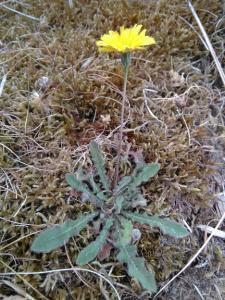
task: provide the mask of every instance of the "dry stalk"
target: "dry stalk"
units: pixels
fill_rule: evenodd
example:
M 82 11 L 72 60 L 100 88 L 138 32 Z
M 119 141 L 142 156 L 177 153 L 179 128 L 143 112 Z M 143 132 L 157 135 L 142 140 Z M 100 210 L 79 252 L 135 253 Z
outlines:
M 117 153 L 117 157 L 115 173 L 113 185 L 114 188 L 116 185 L 118 180 L 119 170 L 120 165 L 121 161 L 122 144 L 123 136 L 124 121 L 125 103 L 127 98 L 126 93 L 127 85 L 128 73 L 129 65 L 128 65 L 124 67 L 124 80 L 123 91 L 123 95 L 121 111 L 120 123 L 119 140 L 118 149 Z
M 209 50 L 214 60 L 216 66 L 219 73 L 224 86 L 225 88 L 225 75 L 220 62 L 217 56 L 210 40 L 195 10 L 191 2 L 189 1 L 188 0 L 188 4 L 191 11 L 201 31 L 205 42 L 207 46 L 207 50 Z

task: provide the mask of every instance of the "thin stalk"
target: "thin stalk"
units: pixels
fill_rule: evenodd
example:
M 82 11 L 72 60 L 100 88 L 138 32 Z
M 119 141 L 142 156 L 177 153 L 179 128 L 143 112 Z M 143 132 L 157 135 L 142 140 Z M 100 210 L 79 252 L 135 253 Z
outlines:
M 123 93 L 122 104 L 120 120 L 119 140 L 118 144 L 117 157 L 117 158 L 115 171 L 113 187 L 115 188 L 118 181 L 119 169 L 121 161 L 122 144 L 123 138 L 124 120 L 125 105 L 127 97 L 126 95 L 128 76 L 129 64 L 125 65 L 124 66 L 124 78 Z

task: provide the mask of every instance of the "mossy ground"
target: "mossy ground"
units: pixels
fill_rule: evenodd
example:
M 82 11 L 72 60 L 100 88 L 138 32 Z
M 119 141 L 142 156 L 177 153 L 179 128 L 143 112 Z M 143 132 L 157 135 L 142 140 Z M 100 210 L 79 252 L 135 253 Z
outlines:
M 180 221 L 185 220 L 194 231 L 189 237 L 178 241 L 154 232 L 145 232 L 139 244 L 139 253 L 153 266 L 159 287 L 183 267 L 204 242 L 204 234 L 195 228 L 199 224 L 215 225 L 219 217 L 216 195 L 222 192 L 221 160 L 224 149 L 224 94 L 219 76 L 209 53 L 203 46 L 197 34 L 187 23 L 193 24 L 197 28 L 185 1 L 149 1 L 85 0 L 75 1 L 71 8 L 66 0 L 42 1 L 18 1 L 10 6 L 22 12 L 40 18 L 40 23 L 1 8 L 1 31 L 0 35 L 1 77 L 7 73 L 7 79 L 0 102 L 0 119 L 1 123 L 0 150 L 1 263 L 1 272 L 26 272 L 70 268 L 77 253 L 92 237 L 88 230 L 63 248 L 46 255 L 36 255 L 29 250 L 35 234 L 48 225 L 62 222 L 68 218 L 74 218 L 82 212 L 90 211 L 92 207 L 80 202 L 78 197 L 71 192 L 65 181 L 65 173 L 76 171 L 81 165 L 91 169 L 88 143 L 97 137 L 104 151 L 109 176 L 113 177 L 115 165 L 117 139 L 122 85 L 123 81 L 120 59 L 117 55 L 98 54 L 94 41 L 110 29 L 116 30 L 122 25 L 142 24 L 157 41 L 157 45 L 133 55 L 128 84 L 129 105 L 126 112 L 127 119 L 123 149 L 124 159 L 121 168 L 121 176 L 131 172 L 130 151 L 142 151 L 146 162 L 158 161 L 161 165 L 160 173 L 142 188 L 149 201 L 147 211 L 168 216 Z M 4 276 L 0 287 L 1 295 L 18 294 L 17 287 L 37 299 L 114 299 L 114 294 L 100 277 L 81 272 L 82 280 L 74 273 L 66 272 L 46 275 Z M 198 288 L 206 299 L 221 299 L 225 297 L 224 284 L 225 266 L 224 262 L 225 246 L 215 237 L 205 252 L 201 254 L 195 266 L 191 267 L 157 299 L 199 299 Z M 198 0 L 193 2 L 222 62 L 224 57 L 224 14 L 221 1 Z M 127 277 L 123 267 L 115 263 L 112 255 L 106 262 L 92 264 L 92 268 L 104 274 L 111 273 L 111 279 L 123 299 L 150 299 L 150 295 L 143 293 L 137 283 Z M 42 76 L 48 77 L 48 82 L 43 82 Z

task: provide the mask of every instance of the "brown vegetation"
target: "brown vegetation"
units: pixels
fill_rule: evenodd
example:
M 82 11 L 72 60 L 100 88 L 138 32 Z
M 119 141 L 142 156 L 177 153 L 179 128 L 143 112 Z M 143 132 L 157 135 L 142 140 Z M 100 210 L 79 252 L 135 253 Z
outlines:
M 66 173 L 76 171 L 81 165 L 91 168 L 88 146 L 90 141 L 97 138 L 105 154 L 109 176 L 113 178 L 115 164 L 121 95 L 123 80 L 120 60 L 117 55 L 98 54 L 94 41 L 109 29 L 116 30 L 122 25 L 142 24 L 157 41 L 157 45 L 133 54 L 127 89 L 129 101 L 126 112 L 127 123 L 125 127 L 121 176 L 130 173 L 133 167 L 130 153 L 142 151 L 146 162 L 157 161 L 162 165 L 158 175 L 142 189 L 149 201 L 147 209 L 151 213 L 169 216 L 179 221 L 184 220 L 193 230 L 190 237 L 179 241 L 160 235 L 158 231 L 144 232 L 138 250 L 154 268 L 159 286 L 161 286 L 187 263 L 203 242 L 204 234 L 195 227 L 199 224 L 215 225 L 219 217 L 218 196 L 222 191 L 222 160 L 224 148 L 224 93 L 220 78 L 209 53 L 204 47 L 197 34 L 198 30 L 185 1 L 149 1 L 85 0 L 75 1 L 71 8 L 66 0 L 42 1 L 19 1 L 10 7 L 41 19 L 35 21 L 2 8 L 0 41 L 1 75 L 8 74 L 0 102 L 0 191 L 1 243 L 0 272 L 30 272 L 69 268 L 78 252 L 91 238 L 91 232 L 87 231 L 83 236 L 71 241 L 66 247 L 45 255 L 36 255 L 29 250 L 35 234 L 41 229 L 69 218 L 75 219 L 80 213 L 93 209 L 89 205 L 81 203 L 78 195 L 71 192 L 64 179 Z M 104 281 L 94 274 L 66 272 L 45 275 L 5 276 L 0 284 L 0 293 L 6 296 L 18 293 L 16 287 L 39 299 L 114 299 L 114 293 Z M 191 268 L 162 295 L 157 299 L 199 299 L 199 292 L 196 287 L 204 294 L 205 299 L 219 299 L 225 297 L 224 284 L 225 246 L 215 237 L 206 250 Z M 195 7 L 222 62 L 224 55 L 224 16 L 220 1 L 194 0 Z M 93 263 L 90 267 L 109 278 L 120 294 L 122 299 L 150 299 L 136 283 L 128 278 L 122 266 L 114 263 L 113 254 L 107 261 Z M 187 24 L 195 26 L 196 32 Z M 6 283 L 11 281 L 13 287 Z

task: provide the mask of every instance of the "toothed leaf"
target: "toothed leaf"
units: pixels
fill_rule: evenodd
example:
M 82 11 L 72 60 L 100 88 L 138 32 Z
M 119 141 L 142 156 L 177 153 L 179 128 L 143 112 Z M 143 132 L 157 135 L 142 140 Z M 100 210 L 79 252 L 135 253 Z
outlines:
M 156 175 L 160 168 L 160 165 L 157 163 L 153 163 L 149 164 L 146 164 L 139 168 L 137 174 L 134 175 L 132 183 L 132 187 L 135 188 L 142 184 L 143 183 L 147 182 L 150 178 Z
M 88 178 L 94 193 L 96 194 L 100 192 L 100 190 L 99 186 L 95 183 L 94 178 L 92 174 L 90 174 L 89 177 L 90 178 Z
M 83 265 L 88 263 L 95 259 L 95 258 L 99 252 L 102 248 L 106 241 L 107 236 L 109 231 L 113 224 L 113 219 L 111 218 L 107 220 L 105 225 L 102 230 L 100 234 L 95 241 L 92 242 L 85 248 L 80 252 L 76 260 L 76 263 L 79 265 Z
M 69 185 L 76 190 L 83 193 L 91 194 L 91 192 L 85 183 L 84 183 L 80 180 L 75 177 L 74 175 L 70 174 L 66 174 L 66 180 Z
M 182 225 L 168 218 L 163 218 L 156 216 L 150 216 L 146 214 L 132 213 L 124 213 L 124 217 L 125 216 L 135 222 L 137 222 L 140 224 L 144 224 L 148 225 L 152 227 L 157 227 L 165 234 L 167 234 L 173 237 L 180 238 L 187 236 L 189 234 L 186 228 Z
M 126 189 L 128 189 L 128 191 L 134 191 L 139 186 L 143 183 L 147 182 L 150 178 L 157 174 L 158 171 L 160 167 L 161 166 L 157 163 L 152 163 L 150 164 L 138 165 L 131 176 L 127 176 L 123 177 L 116 187 L 114 191 L 116 193 L 120 193 L 124 191 Z
M 156 290 L 156 285 L 154 275 L 154 273 L 148 270 L 145 266 L 144 259 L 139 257 L 137 257 L 137 249 L 135 245 L 131 245 L 127 244 L 128 239 L 125 239 L 126 236 L 128 231 L 130 231 L 131 227 L 130 223 L 125 220 L 126 225 L 122 231 L 118 224 L 117 227 L 117 241 L 116 246 L 119 250 L 119 252 L 117 256 L 117 258 L 121 263 L 125 263 L 127 266 L 128 270 L 128 274 L 132 277 L 136 278 L 144 288 L 149 290 L 150 291 L 155 292 Z M 124 229 L 126 232 L 125 236 L 124 234 Z M 126 226 L 126 231 L 125 229 Z
M 33 252 L 42 253 L 47 253 L 64 245 L 69 239 L 71 237 L 79 234 L 80 231 L 87 226 L 87 224 L 91 221 L 99 214 L 96 213 L 92 213 L 94 214 L 84 215 L 82 216 L 76 220 L 68 220 L 64 223 L 61 225 L 55 225 L 54 227 L 50 228 L 47 229 L 40 233 L 35 239 L 32 244 L 31 249 Z
M 101 152 L 96 142 L 92 142 L 90 145 L 90 150 L 93 162 L 94 162 L 96 169 L 101 181 L 104 188 L 104 189 L 108 191 L 109 189 L 109 184 L 108 179 L 105 173 L 104 162 Z
M 127 246 L 121 248 L 119 254 L 117 255 L 117 259 L 122 263 L 126 263 L 128 270 L 128 274 L 132 277 L 136 278 L 139 281 L 143 288 L 148 290 L 152 292 L 156 292 L 156 284 L 154 276 L 154 273 L 148 270 L 145 265 L 144 259 L 140 257 L 136 257 L 137 253 L 137 251 L 136 246 L 132 245 L 125 245 Z

